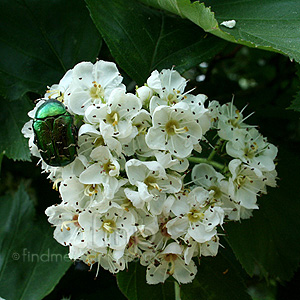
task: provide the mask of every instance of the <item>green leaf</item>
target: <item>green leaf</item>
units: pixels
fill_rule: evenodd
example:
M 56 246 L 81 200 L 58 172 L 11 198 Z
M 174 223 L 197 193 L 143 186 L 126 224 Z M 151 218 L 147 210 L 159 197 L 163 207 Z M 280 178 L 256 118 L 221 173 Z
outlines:
M 197 1 L 192 3 L 188 0 L 139 0 L 142 2 L 169 11 L 182 17 L 187 18 L 202 28 L 206 31 L 226 40 L 248 46 L 282 53 L 299 62 L 300 60 L 300 42 L 299 35 L 300 19 L 297 13 L 300 8 L 300 2 L 297 0 L 284 1 L 280 0 L 262 0 L 258 2 L 249 0 L 245 1 L 235 0 L 229 1 L 211 0 L 205 1 L 205 5 Z M 229 20 L 236 20 L 236 26 L 230 29 L 224 26 L 219 26 L 220 23 Z
M 296 111 L 300 112 L 300 92 L 296 92 L 298 93 L 295 95 L 293 100 L 290 106 L 289 105 L 289 109 L 292 109 Z
M 202 28 L 207 32 L 213 33 L 218 30 L 218 23 L 215 17 L 213 12 L 211 12 L 210 8 L 205 7 L 205 3 L 200 3 L 197 1 L 191 4 L 190 0 L 138 0 L 148 5 L 166 10 L 174 14 L 176 14 L 183 18 L 187 18 L 189 19 Z
M 30 160 L 30 153 L 28 145 L 28 139 L 25 139 L 21 131 L 21 130 L 24 125 L 29 119 L 27 115 L 28 111 L 32 110 L 32 106 L 25 96 L 17 102 L 10 102 L 0 96 L 0 152 L 5 151 L 5 155 L 9 158 L 16 160 Z
M 1 25 L 0 26 L 0 54 L 1 58 L 0 63 L 0 91 L 7 99 L 18 99 L 29 91 L 43 94 L 47 86 L 58 82 L 67 70 L 71 68 L 77 63 L 83 60 L 95 60 L 100 48 L 101 42 L 100 36 L 90 18 L 83 1 L 71 0 L 66 1 L 62 0 L 50 1 L 28 0 L 3 0 L 0 12 Z
M 150 300 L 171 300 L 175 299 L 174 290 L 174 282 L 167 280 L 164 284 L 150 285 L 146 283 L 146 268 L 141 266 L 138 262 L 133 262 L 129 264 L 129 269 L 121 272 L 117 274 L 117 282 L 120 289 L 123 294 L 130 300 L 141 300 L 145 299 Z
M 2 162 L 4 154 L 4 150 L 1 154 L 0 152 L 0 172 L 1 174 Z
M 183 285 L 181 287 L 181 296 L 182 300 L 220 300 L 218 299 L 227 300 L 250 300 L 251 298 L 247 293 L 245 284 L 241 275 L 241 268 L 234 262 L 230 256 L 229 250 L 225 249 L 226 250 L 220 250 L 216 257 L 203 257 L 201 260 L 200 266 L 198 266 L 198 271 L 196 276 L 192 283 Z
M 298 189 L 300 177 L 299 175 L 300 159 L 296 156 L 280 147 L 279 152 L 278 174 L 281 179 L 279 182 L 280 187 L 275 189 L 268 189 L 268 195 L 263 195 L 259 202 L 260 207 L 259 210 L 254 212 L 254 217 L 237 224 L 233 223 L 227 224 L 225 228 L 228 234 L 228 241 L 236 256 L 250 276 L 255 275 L 258 267 L 265 276 L 270 276 L 285 280 L 291 279 L 299 264 L 300 258 L 300 224 L 299 220 L 300 202 Z
M 49 224 L 41 220 L 33 221 L 34 213 L 34 208 L 32 202 L 22 186 L 21 186 L 14 196 L 7 195 L 0 198 L 0 284 L 0 295 L 6 299 L 15 300 L 40 300 L 52 290 L 69 267 L 71 263 L 68 257 L 66 248 L 58 244 L 53 238 L 53 230 Z
M 134 0 L 118 0 L 110 1 L 86 0 L 93 20 L 108 46 L 112 54 L 120 66 L 139 84 L 143 84 L 150 74 L 152 70 L 157 69 L 170 68 L 174 65 L 180 73 L 212 57 L 222 49 L 227 43 L 208 34 L 189 22 L 173 16 L 169 16 L 145 6 Z
M 295 95 L 293 100 L 291 104 L 288 108 L 288 109 L 292 109 L 296 111 L 300 112 L 300 92 L 298 91 L 296 95 Z M 298 64 L 296 64 L 296 69 L 297 69 L 296 73 L 297 77 L 298 89 L 300 89 L 300 83 L 299 85 L 300 77 L 300 65 Z

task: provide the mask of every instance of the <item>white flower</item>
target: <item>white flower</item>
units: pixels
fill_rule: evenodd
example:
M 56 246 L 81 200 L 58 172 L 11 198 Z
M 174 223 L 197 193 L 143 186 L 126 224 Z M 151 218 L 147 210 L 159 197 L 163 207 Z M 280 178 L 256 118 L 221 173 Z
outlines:
M 79 258 L 85 263 L 92 268 L 93 264 L 98 263 L 97 271 L 96 276 L 97 278 L 99 267 L 100 266 L 112 273 L 114 274 L 125 269 L 126 263 L 123 257 L 116 259 L 116 256 L 119 256 L 119 251 L 113 250 L 106 248 L 102 248 L 104 249 L 98 249 L 98 251 L 90 250 L 89 250 L 83 255 Z
M 219 245 L 219 238 L 217 235 L 213 237 L 212 238 L 211 240 L 201 244 L 200 251 L 200 255 L 203 256 L 216 256 L 218 252 Z
M 56 99 L 60 101 L 66 105 L 67 107 L 68 105 L 68 89 L 72 81 L 72 77 L 73 71 L 72 69 L 70 70 L 68 70 L 60 81 L 59 84 L 55 84 L 53 85 L 47 90 L 45 95 L 44 98 L 51 99 Z
M 65 180 L 75 176 L 78 177 L 79 177 L 81 173 L 85 170 L 88 165 L 88 161 L 86 157 L 82 155 L 79 154 L 72 163 L 71 163 L 64 167 L 59 168 L 61 171 L 61 176 L 62 180 Z
M 199 94 L 195 96 L 190 94 L 187 94 L 182 101 L 183 102 L 188 104 L 192 113 L 200 126 L 202 129 L 202 133 L 203 135 L 210 129 L 211 125 L 211 119 L 208 108 L 205 108 L 204 104 L 208 97 L 207 96 L 203 94 Z
M 188 264 L 192 258 L 192 257 L 199 256 L 216 256 L 218 252 L 219 244 L 219 237 L 215 234 L 210 240 L 203 243 L 199 243 L 195 241 L 190 237 L 184 241 L 188 244 L 187 245 L 186 249 L 184 251 L 184 258 L 186 263 Z
M 28 116 L 32 119 L 27 122 L 24 125 L 21 131 L 25 138 L 29 138 L 28 145 L 29 143 L 29 148 L 32 155 L 37 157 L 41 158 L 40 152 L 38 148 L 34 143 L 35 137 L 33 129 L 33 120 L 35 117 L 36 112 L 40 105 L 41 105 L 47 100 L 45 99 L 39 99 L 39 100 L 36 105 L 32 110 L 28 112 Z
M 81 62 L 74 67 L 72 77 L 72 82 L 70 87 L 68 103 L 70 108 L 75 114 L 84 115 L 85 110 L 92 104 L 101 104 L 105 103 L 113 89 L 118 88 L 126 89 L 122 83 L 122 78 L 115 64 L 113 63 L 100 60 L 93 64 L 89 62 Z
M 131 159 L 126 163 L 125 168 L 128 178 L 130 183 L 138 188 L 138 192 L 128 188 L 125 190 L 126 196 L 130 199 L 135 207 L 139 208 L 143 208 L 145 202 L 155 201 L 149 204 L 155 206 L 151 208 L 157 213 L 154 214 L 160 214 L 162 211 L 164 202 L 166 199 L 166 193 L 173 193 L 177 192 L 181 189 L 182 183 L 181 178 L 174 173 L 174 175 L 167 174 L 162 166 L 157 162 L 153 161 L 143 162 L 135 159 Z
M 176 157 L 184 158 L 191 154 L 194 145 L 198 143 L 202 137 L 202 129 L 195 119 L 187 104 L 183 103 L 179 103 L 171 107 L 162 105 L 156 108 L 153 115 L 153 127 L 150 128 L 146 136 L 146 142 L 151 149 L 163 150 L 167 150 Z
M 101 198 L 101 186 L 94 184 L 85 184 L 81 183 L 77 177 L 73 177 L 64 181 L 60 185 L 59 191 L 62 197 L 64 204 L 70 204 L 79 209 L 85 208 L 94 202 L 100 202 Z
M 147 104 L 152 96 L 153 96 L 153 90 L 147 86 L 143 86 L 136 89 L 136 96 L 141 100 L 143 105 L 147 105 Z
M 173 242 L 166 247 L 162 252 L 157 254 L 153 259 L 153 262 L 147 267 L 146 278 L 148 284 L 156 284 L 161 282 L 163 283 L 170 275 L 174 277 L 179 283 L 187 283 L 191 282 L 194 278 L 197 272 L 197 268 L 192 259 L 189 264 L 186 264 L 183 257 L 183 246 L 178 245 L 177 243 Z
M 157 217 L 150 214 L 149 213 L 147 210 L 137 209 L 136 208 L 137 216 L 136 216 L 138 227 L 139 233 L 144 237 L 150 236 L 155 234 L 158 232 L 159 228 Z
M 216 226 L 223 224 L 224 212 L 220 207 L 216 206 L 214 201 L 211 202 L 209 192 L 201 187 L 198 187 L 193 190 L 187 196 L 183 195 L 178 196 L 171 209 L 174 213 L 176 217 L 169 221 L 166 226 L 170 235 L 174 239 L 185 236 L 187 234 L 200 243 L 209 241 L 216 233 Z
M 247 165 L 243 164 L 239 159 L 235 159 L 229 162 L 229 169 L 232 175 L 229 179 L 229 194 L 233 200 L 242 206 L 248 209 L 259 209 L 256 203 L 258 195 L 265 192 L 265 187 L 264 178 L 260 170 L 252 168 Z
M 116 158 L 112 156 L 108 148 L 104 146 L 99 146 L 92 151 L 90 156 L 95 162 L 80 174 L 79 181 L 84 184 L 89 185 L 93 185 L 97 184 L 103 186 L 103 196 L 112 199 L 119 188 L 119 183 L 117 178 L 116 178 L 119 174 L 120 166 Z
M 203 187 L 209 191 L 210 191 L 210 197 L 219 200 L 222 198 L 227 197 L 226 195 L 227 191 L 227 186 L 225 183 L 224 178 L 225 178 L 222 174 L 218 172 L 210 165 L 203 163 L 195 165 L 192 171 L 192 179 L 195 184 Z
M 82 211 L 72 205 L 68 204 L 68 205 L 61 204 L 59 205 L 53 205 L 47 208 L 45 212 L 48 217 L 48 221 L 56 227 L 54 231 L 54 238 L 61 244 L 67 246 L 67 245 L 74 246 L 78 247 L 82 249 L 86 247 L 86 236 L 84 231 L 81 225 L 78 220 L 79 216 Z
M 145 135 L 147 131 L 147 130 L 151 125 L 152 120 L 150 115 L 146 110 L 142 109 L 133 117 L 132 121 L 132 125 L 137 128 L 138 132 L 138 133 L 129 143 L 123 144 L 123 153 L 129 156 L 136 154 L 142 156 L 147 156 L 145 157 L 153 156 L 153 150 L 149 148 L 145 141 Z
M 124 256 L 128 258 L 129 261 L 131 261 L 137 258 L 141 258 L 144 251 L 146 251 L 152 248 L 154 246 L 147 240 L 149 239 L 145 238 L 139 234 L 134 233 L 136 234 L 132 235 L 130 239 L 126 249 L 125 248 Z
M 246 106 L 240 111 L 233 105 L 233 101 L 225 104 L 220 107 L 218 107 L 218 135 L 223 139 L 228 140 L 232 140 L 234 135 L 234 131 L 245 129 L 249 130 L 251 127 L 255 127 L 256 126 L 247 125 L 247 124 L 243 122 L 250 117 L 254 112 L 244 118 L 242 114 L 244 109 L 246 108 Z
M 168 168 L 175 171 L 180 172 L 185 172 L 189 166 L 189 163 L 187 159 L 185 158 L 181 159 L 174 157 L 169 153 L 165 151 L 156 151 L 154 154 L 158 163 L 159 163 L 166 169 Z
M 156 107 L 160 105 L 173 105 L 179 102 L 184 97 L 183 93 L 187 82 L 178 72 L 172 69 L 165 69 L 160 72 L 160 74 L 157 70 L 153 71 L 147 81 L 147 85 L 159 95 L 159 97 L 153 96 L 150 102 L 150 113 L 152 114 Z
M 267 172 L 263 172 L 264 179 L 263 179 L 266 185 L 273 187 L 276 187 L 277 186 L 276 179 L 278 179 L 277 176 L 277 172 L 274 168 L 274 170 Z
M 109 134 L 107 134 L 107 130 L 102 136 L 100 132 L 100 131 L 96 129 L 93 125 L 89 124 L 83 124 L 80 128 L 78 134 L 79 138 L 78 145 L 78 153 L 80 154 L 84 154 L 85 156 L 89 156 L 92 150 L 97 147 L 100 146 L 106 146 L 112 151 L 116 152 L 117 155 L 120 155 L 122 151 L 122 146 L 120 142 Z
M 129 142 L 132 138 L 136 136 L 138 132 L 137 128 L 132 124 L 132 118 L 141 110 L 142 104 L 140 100 L 134 95 L 129 93 L 127 94 L 121 89 L 114 89 L 109 98 L 108 103 L 104 105 L 92 106 L 87 109 L 86 113 L 86 117 L 89 122 L 95 125 L 99 125 L 101 134 L 104 136 L 108 134 L 119 139 L 123 139 L 124 142 Z
M 135 225 L 135 219 L 133 215 L 125 210 L 117 207 L 112 206 L 104 213 L 98 212 L 96 207 L 92 208 L 88 211 L 85 211 L 80 214 L 79 219 L 80 224 L 83 226 L 86 233 L 88 246 L 92 249 L 107 247 L 111 249 L 120 250 L 124 250 L 131 236 L 137 229 Z
M 228 191 L 229 187 L 229 183 L 222 174 L 218 172 L 210 165 L 204 163 L 200 163 L 202 164 L 195 165 L 192 171 L 192 179 L 195 184 L 203 187 L 210 192 L 210 198 L 218 201 L 222 204 L 222 208 L 224 211 L 225 217 L 231 220 L 240 220 L 240 212 L 241 206 L 235 202 L 231 198 Z
M 40 152 L 38 148 L 35 144 L 34 142 L 35 138 L 32 126 L 33 125 L 33 121 L 31 120 L 27 122 L 26 122 L 23 127 L 21 131 L 25 138 L 29 138 L 29 139 L 28 143 L 31 154 L 34 156 L 41 158 Z
M 235 158 L 238 158 L 249 165 L 262 171 L 271 171 L 275 169 L 274 159 L 277 155 L 277 148 L 273 145 L 267 142 L 265 138 L 254 128 L 253 128 L 248 131 L 244 130 L 234 131 L 233 135 L 233 139 L 229 141 L 226 145 L 226 150 L 229 155 Z

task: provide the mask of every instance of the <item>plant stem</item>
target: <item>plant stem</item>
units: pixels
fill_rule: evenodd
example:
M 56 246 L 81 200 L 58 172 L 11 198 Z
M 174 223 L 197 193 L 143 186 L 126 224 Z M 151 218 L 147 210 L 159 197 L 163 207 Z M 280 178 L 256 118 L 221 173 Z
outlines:
M 207 159 L 208 161 L 212 160 L 212 159 L 216 153 L 217 151 L 215 147 L 210 154 Z
M 222 141 L 224 141 L 220 138 L 215 145 L 214 149 L 212 151 L 208 157 L 207 159 L 208 161 L 212 160 L 214 156 L 217 152 L 219 148 L 222 144 Z
M 187 159 L 191 162 L 196 163 L 206 163 L 211 165 L 218 169 L 223 170 L 225 166 L 223 164 L 210 160 L 209 160 L 205 158 L 194 157 L 190 157 Z
M 181 300 L 180 293 L 180 287 L 177 281 L 174 281 L 175 295 L 175 300 Z

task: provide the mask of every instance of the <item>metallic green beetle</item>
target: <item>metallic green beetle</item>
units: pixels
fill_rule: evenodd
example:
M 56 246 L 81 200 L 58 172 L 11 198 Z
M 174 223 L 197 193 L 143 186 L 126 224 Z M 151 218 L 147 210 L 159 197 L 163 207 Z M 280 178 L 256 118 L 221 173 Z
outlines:
M 56 100 L 52 99 L 45 102 L 37 109 L 33 123 L 33 129 L 35 136 L 35 143 L 37 146 L 45 163 L 51 166 L 65 166 L 71 163 L 76 158 L 77 138 L 77 131 L 74 122 L 73 116 L 68 112 L 63 104 Z

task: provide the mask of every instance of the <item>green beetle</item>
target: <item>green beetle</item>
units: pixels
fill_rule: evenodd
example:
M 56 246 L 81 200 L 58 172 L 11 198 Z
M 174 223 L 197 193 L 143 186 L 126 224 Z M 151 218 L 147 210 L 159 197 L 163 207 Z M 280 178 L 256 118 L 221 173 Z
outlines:
M 65 166 L 71 163 L 76 158 L 77 138 L 77 130 L 74 124 L 74 117 L 67 111 L 65 106 L 59 100 L 51 99 L 46 101 L 37 109 L 33 123 L 33 129 L 35 136 L 35 143 L 37 146 L 45 163 L 51 166 Z

